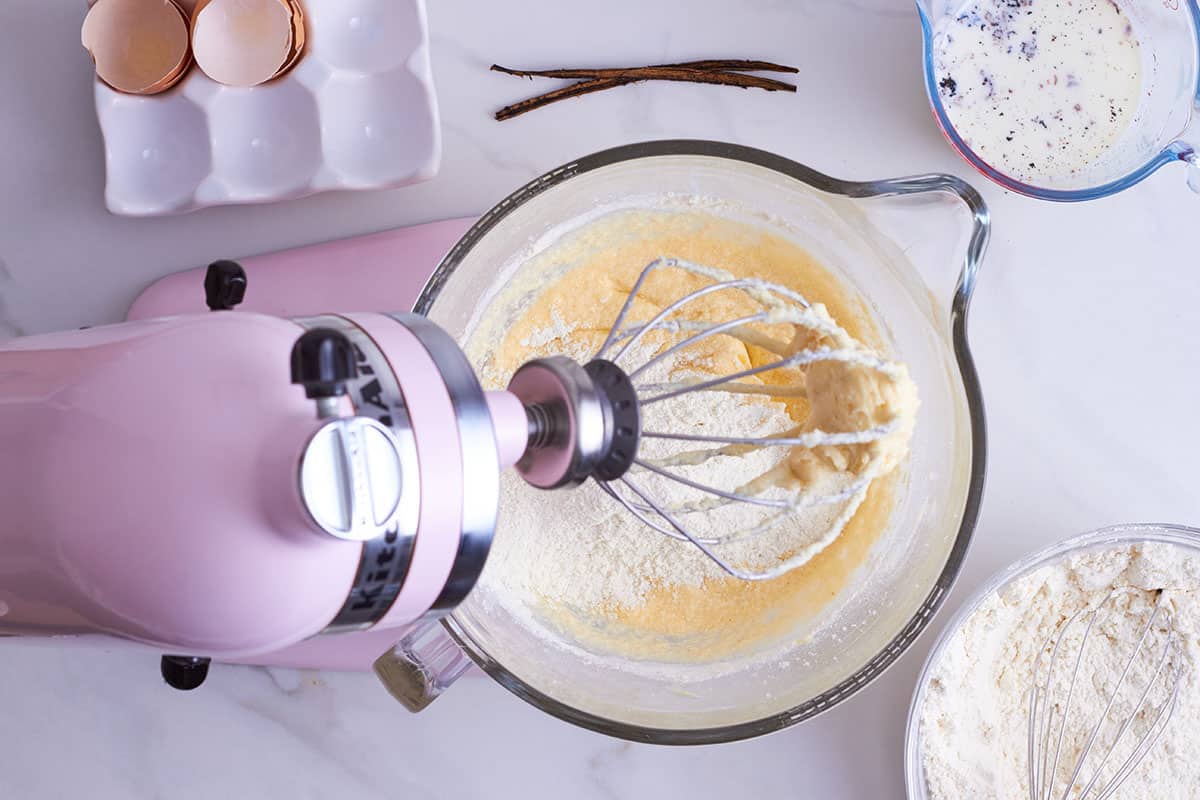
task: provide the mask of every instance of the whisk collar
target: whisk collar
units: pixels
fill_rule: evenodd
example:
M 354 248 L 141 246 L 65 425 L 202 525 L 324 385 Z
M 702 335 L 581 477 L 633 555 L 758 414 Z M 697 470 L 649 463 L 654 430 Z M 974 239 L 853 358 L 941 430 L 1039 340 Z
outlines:
M 551 489 L 578 485 L 592 477 L 602 481 L 616 480 L 626 473 L 635 460 L 641 433 L 641 417 L 636 391 L 627 373 L 611 361 L 596 359 L 583 366 L 566 357 L 554 356 L 528 362 L 515 372 L 508 389 L 524 403 L 529 423 L 529 438 L 526 452 L 516 466 L 527 482 L 538 488 Z

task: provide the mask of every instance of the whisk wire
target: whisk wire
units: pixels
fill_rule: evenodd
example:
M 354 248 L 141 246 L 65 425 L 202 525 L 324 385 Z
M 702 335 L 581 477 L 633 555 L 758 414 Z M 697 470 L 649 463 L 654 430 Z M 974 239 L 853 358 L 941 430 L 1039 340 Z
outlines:
M 1105 800 L 1115 793 L 1151 750 L 1165 729 L 1174 710 L 1182 675 L 1182 666 L 1175 660 L 1178 644 L 1171 614 L 1164 608 L 1161 591 L 1154 607 L 1140 631 L 1131 653 L 1123 661 L 1122 669 L 1111 689 L 1101 693 L 1104 705 L 1066 776 L 1060 800 Z M 1137 590 L 1111 590 L 1096 606 L 1085 606 L 1064 621 L 1041 648 L 1035 661 L 1029 707 L 1027 758 L 1030 796 L 1033 800 L 1049 800 L 1056 796 L 1056 783 L 1069 719 L 1077 697 L 1076 690 L 1084 654 L 1101 615 L 1117 595 Z M 1117 700 L 1156 631 L 1163 632 L 1163 644 L 1136 702 L 1116 727 L 1116 733 L 1093 769 L 1089 780 L 1075 793 L 1082 774 L 1105 726 L 1110 723 Z M 1108 765 L 1136 721 L 1143 718 L 1155 689 L 1165 687 L 1167 696 L 1158 706 L 1144 733 L 1105 783 L 1101 783 Z M 1083 620 L 1087 620 L 1076 651 L 1066 686 L 1066 699 L 1061 708 L 1052 699 L 1061 655 L 1072 629 Z M 1042 668 L 1048 650 L 1049 657 L 1044 676 Z
M 784 287 L 751 278 L 735 279 L 723 272 L 697 263 L 671 257 L 657 258 L 643 269 L 630 291 L 608 335 L 594 358 L 602 358 L 621 333 L 637 296 L 652 273 L 664 268 L 679 268 L 714 281 L 712 285 L 697 290 L 683 297 L 666 307 L 648 323 L 642 326 L 634 336 L 612 360 L 616 362 L 650 330 L 660 324 L 680 308 L 695 300 L 714 292 L 736 288 L 745 290 L 751 294 L 765 292 L 790 301 L 803 308 L 810 308 L 810 303 L 800 294 Z
M 746 581 L 762 581 L 771 577 L 760 573 L 742 570 L 731 564 L 714 551 L 708 543 L 696 536 L 658 505 L 649 495 L 626 477 L 621 477 L 620 482 L 635 494 L 661 518 L 665 520 L 672 528 L 698 548 L 726 572 L 732 576 Z M 651 524 L 644 515 L 609 487 L 608 492 L 644 522 Z
M 780 341 L 750 327 L 745 327 L 755 323 L 752 321 L 730 333 L 745 344 L 752 345 L 777 355 L 783 355 L 787 350 L 786 345 Z M 669 333 L 702 332 L 710 329 L 715 324 L 701 320 L 685 319 L 675 319 L 660 323 L 656 329 L 662 332 Z M 621 331 L 614 339 L 614 342 L 623 342 L 641 332 L 644 326 L 635 325 Z M 760 322 L 770 322 L 770 314 Z
M 1053 777 L 1057 772 L 1066 730 L 1065 720 L 1069 717 L 1071 708 L 1075 697 L 1076 681 L 1086 646 L 1096 622 L 1097 617 L 1094 613 L 1088 621 L 1074 664 L 1067 694 L 1067 700 L 1061 715 L 1064 721 L 1059 729 L 1053 762 L 1050 773 L 1051 781 L 1047 797 L 1053 790 Z
M 1049 800 L 1054 787 L 1046 784 L 1050 750 L 1048 744 L 1055 707 L 1048 702 L 1054 686 L 1055 669 L 1067 633 L 1087 611 L 1086 606 L 1067 619 L 1052 638 L 1053 644 L 1046 673 L 1046 685 L 1042 689 L 1038 683 L 1042 659 L 1051 640 L 1047 641 L 1039 652 L 1034 665 L 1034 691 L 1029 721 L 1031 793 L 1033 800 Z M 1056 762 L 1048 774 L 1052 775 L 1056 772 L 1058 754 L 1056 750 Z M 1074 686 L 1072 682 L 1068 696 L 1068 709 Z M 1059 748 L 1061 748 L 1061 733 L 1065 728 L 1065 724 L 1060 730 Z M 1035 715 L 1032 710 L 1041 709 L 1041 714 Z M 1040 758 L 1035 758 L 1034 749 Z
M 613 358 L 613 362 L 619 362 L 622 357 L 632 349 L 647 335 L 660 327 L 665 320 L 681 308 L 703 297 L 717 292 L 752 286 L 756 282 L 752 279 L 739 279 L 713 284 L 699 289 L 668 305 L 648 322 L 641 326 L 637 333 L 626 342 Z M 627 313 L 625 309 L 621 313 Z
M 765 311 L 760 313 L 731 320 L 727 322 L 707 327 L 702 331 L 687 338 L 659 353 L 629 373 L 629 377 L 635 381 L 642 374 L 667 358 L 711 337 L 735 330 L 745 325 L 763 321 L 769 316 Z
M 879 440 L 895 431 L 897 427 L 896 421 L 860 431 L 848 432 L 836 432 L 810 431 L 797 436 L 779 437 L 740 437 L 648 431 L 642 433 L 643 437 L 681 441 L 729 445 L 782 446 L 811 448 L 823 446 L 864 444 Z
M 1077 761 L 1064 795 L 1064 800 L 1074 786 L 1075 782 L 1094 746 L 1096 740 L 1138 656 L 1141 652 L 1151 632 L 1155 621 L 1162 610 L 1161 606 L 1156 606 L 1140 636 L 1132 654 L 1126 662 L 1116 684 L 1113 688 L 1099 720 L 1092 730 L 1084 750 Z M 1086 797 L 1101 775 L 1103 768 L 1141 709 L 1155 683 L 1151 680 L 1147 684 L 1135 707 L 1121 725 L 1112 744 L 1096 767 L 1092 778 L 1081 792 L 1080 797 Z M 1169 653 L 1169 649 L 1165 647 L 1154 676 L 1157 676 Z
M 776 361 L 717 377 L 706 381 L 678 384 L 676 388 L 642 399 L 643 406 L 671 399 L 690 392 L 711 390 L 730 382 L 752 377 L 779 369 L 806 366 L 821 362 L 839 362 L 868 368 L 890 377 L 895 377 L 897 373 L 892 365 L 875 356 L 855 351 L 836 351 L 829 348 L 822 348 L 815 350 L 806 350 Z
M 724 490 L 694 481 L 640 459 L 635 459 L 634 464 L 642 468 L 666 478 L 680 483 L 698 491 L 733 501 L 774 508 L 789 508 L 794 505 L 790 500 L 765 498 Z
M 599 482 L 599 487 L 606 493 L 638 518 L 644 524 L 656 531 L 680 541 L 689 541 L 687 537 L 677 531 L 666 528 L 649 518 L 646 514 L 654 514 L 653 509 L 646 505 L 633 502 L 628 500 L 615 491 L 610 482 Z
M 618 336 L 631 309 L 635 299 L 649 276 L 668 260 L 659 258 L 650 263 L 639 275 L 621 308 L 615 321 L 604 341 L 594 357 L 596 359 L 603 358 Z
M 1104 800 L 1113 796 L 1151 750 L 1166 730 L 1177 701 L 1181 683 L 1180 679 L 1182 667 L 1177 666 L 1170 698 L 1159 709 L 1150 727 L 1150 732 L 1126 760 L 1097 800 Z
M 744 394 L 776 399 L 784 399 L 802 397 L 807 397 L 807 391 L 800 383 L 786 384 L 759 384 L 732 382 L 723 385 L 718 389 L 713 391 L 729 394 Z M 673 389 L 681 385 L 677 382 L 662 384 L 647 384 L 638 388 L 648 393 L 665 391 Z
M 1064 639 L 1060 637 L 1056 642 L 1051 656 L 1047 679 L 1047 686 L 1043 700 L 1044 704 L 1048 704 L 1055 673 L 1055 666 Z M 1050 705 L 1048 715 L 1044 723 L 1043 738 L 1043 747 L 1050 737 L 1050 726 L 1053 719 L 1054 707 Z M 1041 762 L 1041 780 L 1044 787 L 1048 767 L 1049 751 L 1048 747 L 1044 750 Z M 1066 627 L 1074 623 L 1083 612 L 1081 612 L 1069 620 Z M 1049 794 L 1052 789 L 1047 789 L 1044 800 L 1050 800 Z

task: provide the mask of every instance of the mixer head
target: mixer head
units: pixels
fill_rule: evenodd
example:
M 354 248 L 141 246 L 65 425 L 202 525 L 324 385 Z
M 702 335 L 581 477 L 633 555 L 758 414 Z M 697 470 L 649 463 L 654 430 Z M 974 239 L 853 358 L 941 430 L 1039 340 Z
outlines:
M 641 272 L 593 359 L 582 367 L 564 356 L 537 360 L 519 368 L 508 387 L 528 408 L 531 444 L 517 467 L 531 484 L 545 489 L 578 484 L 589 479 L 655 532 L 692 543 L 731 576 L 754 581 L 775 578 L 808 562 L 844 531 L 874 481 L 892 470 L 907 452 L 917 397 L 905 367 L 882 357 L 853 338 L 820 307 L 788 288 L 755 278 L 736 278 L 721 270 L 672 258 L 659 258 Z M 788 536 L 789 529 L 802 527 L 804 536 Z
M 1154 592 L 1130 589 L 1111 592 L 1094 606 L 1085 607 L 1061 624 L 1042 647 L 1035 663 L 1028 718 L 1029 797 L 1033 800 L 1067 797 L 1077 800 L 1104 800 L 1118 791 L 1154 746 L 1171 720 L 1182 679 L 1181 643 L 1161 590 Z

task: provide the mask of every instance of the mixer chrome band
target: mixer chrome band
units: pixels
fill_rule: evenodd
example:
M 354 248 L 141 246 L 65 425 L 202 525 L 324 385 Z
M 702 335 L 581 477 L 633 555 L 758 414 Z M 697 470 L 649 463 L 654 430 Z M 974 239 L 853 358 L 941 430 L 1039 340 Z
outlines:
M 343 333 L 354 346 L 359 375 L 346 386 L 357 415 L 369 418 L 389 429 L 394 436 L 400 461 L 401 484 L 399 501 L 392 525 L 383 534 L 363 542 L 358 569 L 344 605 L 322 633 L 333 633 L 365 629 L 372 626 L 385 616 L 397 598 L 411 565 L 420 509 L 420 483 L 416 446 L 404 396 L 393 370 L 385 355 L 363 330 L 345 318 L 333 314 L 294 320 L 307 329 L 330 328 Z
M 410 313 L 394 313 L 389 316 L 408 329 L 428 352 L 441 374 L 455 412 L 461 456 L 462 485 L 467 488 L 462 502 L 462 531 L 458 551 L 444 589 L 431 608 L 431 613 L 437 613 L 454 607 L 463 600 L 474 586 L 485 565 L 497 523 L 499 500 L 499 455 L 495 431 L 483 390 L 470 363 L 454 339 L 423 316 Z

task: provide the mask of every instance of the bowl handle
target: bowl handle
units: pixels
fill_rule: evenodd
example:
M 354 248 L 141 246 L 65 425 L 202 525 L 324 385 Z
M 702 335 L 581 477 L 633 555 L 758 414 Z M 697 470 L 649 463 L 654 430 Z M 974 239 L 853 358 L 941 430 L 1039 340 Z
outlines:
M 920 248 L 930 236 L 927 231 L 912 223 L 928 218 L 926 207 L 931 204 L 945 205 L 948 199 L 955 211 L 965 210 L 971 218 L 964 245 L 949 262 L 958 266 L 950 308 L 952 329 L 965 320 L 976 283 L 980 266 L 990 237 L 990 214 L 982 197 L 974 187 L 956 176 L 941 174 L 926 174 L 887 180 L 848 184 L 843 191 L 855 200 L 865 201 L 895 199 L 901 202 L 886 204 L 900 209 L 909 208 L 918 211 L 917 215 L 896 217 L 892 225 L 873 215 L 873 223 L 888 232 L 905 253 Z M 924 275 L 925 280 L 937 289 L 936 281 L 945 280 L 945 276 Z M 938 232 L 944 229 L 944 223 L 935 221 Z
M 373 667 L 376 675 L 396 700 L 413 713 L 421 712 L 471 668 L 473 663 L 449 634 L 438 619 L 430 619 L 415 624 L 407 629 L 403 638 L 387 652 L 376 660 Z
M 959 214 L 964 208 L 970 216 L 970 229 L 965 231 L 965 245 L 955 249 L 953 258 L 938 257 L 937 263 L 948 262 L 959 266 L 945 324 L 962 380 L 972 431 L 972 461 L 968 492 L 960 529 L 946 567 L 926 601 L 925 608 L 931 616 L 947 594 L 957 571 L 952 565 L 960 563 L 965 554 L 978 517 L 983 493 L 987 458 L 986 421 L 981 387 L 968 337 L 968 314 L 980 267 L 990 236 L 990 217 L 984 200 L 972 186 L 954 175 L 929 174 L 889 180 L 852 184 L 842 191 L 859 201 L 890 198 L 900 198 L 905 202 L 885 204 L 894 211 L 905 206 L 921 210 L 929 203 L 944 203 L 948 197 Z M 923 212 L 916 216 L 896 217 L 883 230 L 897 234 L 891 246 L 898 246 L 905 255 L 916 252 L 930 235 L 941 231 L 941 223 L 928 223 L 931 216 Z M 946 276 L 922 275 L 926 282 L 943 280 Z M 921 226 L 935 224 L 933 230 Z M 964 242 L 960 237 L 955 245 Z M 941 311 L 941 303 L 934 304 Z

